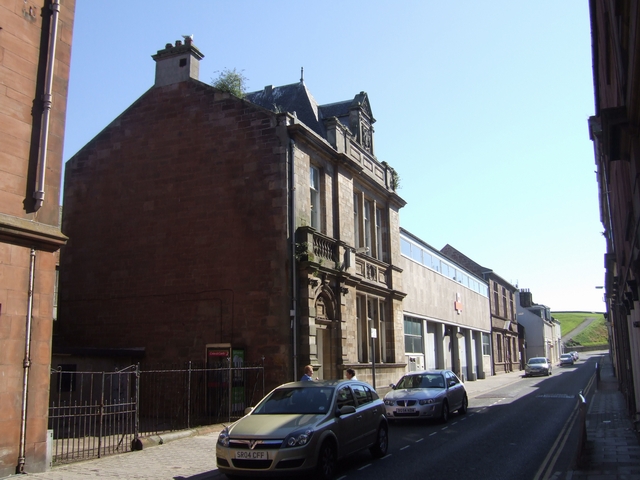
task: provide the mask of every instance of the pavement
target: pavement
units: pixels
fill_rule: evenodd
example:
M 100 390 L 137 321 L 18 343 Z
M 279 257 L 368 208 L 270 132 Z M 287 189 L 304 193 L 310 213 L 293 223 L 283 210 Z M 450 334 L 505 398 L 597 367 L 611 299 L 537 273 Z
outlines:
M 640 480 L 640 433 L 634 430 L 634 425 L 632 419 L 628 417 L 624 397 L 618 389 L 618 383 L 609 354 L 607 352 L 600 357 L 599 365 L 601 365 L 600 380 L 595 382 L 595 392 L 590 396 L 586 416 L 586 443 L 580 467 L 576 466 L 576 470 L 568 472 L 566 476 L 558 477 L 565 480 Z
M 91 477 L 111 479 L 170 480 L 204 480 L 225 478 L 215 467 L 215 444 L 222 425 L 213 425 L 206 427 L 170 433 L 162 436 L 147 437 L 143 441 L 144 450 L 57 466 L 47 472 L 9 476 L 10 480 L 29 478 L 44 480 L 85 480 Z M 574 470 L 554 473 L 545 477 L 550 480 L 640 480 L 640 444 L 638 435 L 634 430 L 632 420 L 627 416 L 624 399 L 618 388 L 618 384 L 608 352 L 603 352 L 598 362 L 600 366 L 600 381 L 595 374 L 590 392 L 584 391 L 588 400 L 584 424 L 586 428 L 586 440 L 582 449 L 576 446 L 571 447 L 581 452 L 573 466 Z M 522 370 L 493 376 L 480 380 L 464 383 L 470 399 L 516 382 L 522 378 Z

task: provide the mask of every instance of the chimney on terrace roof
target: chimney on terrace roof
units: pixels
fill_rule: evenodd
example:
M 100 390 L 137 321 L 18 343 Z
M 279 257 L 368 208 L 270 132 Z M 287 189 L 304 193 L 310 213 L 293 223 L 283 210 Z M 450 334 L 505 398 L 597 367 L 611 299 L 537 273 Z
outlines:
M 525 308 L 528 308 L 533 306 L 534 304 L 532 299 L 532 295 L 529 289 L 521 289 L 519 293 L 520 297 L 520 305 Z
M 164 86 L 188 80 L 190 78 L 199 80 L 199 62 L 204 56 L 193 44 L 193 35 L 183 35 L 184 43 L 178 39 L 174 45 L 167 43 L 164 49 L 160 50 L 152 57 L 156 62 L 155 87 Z

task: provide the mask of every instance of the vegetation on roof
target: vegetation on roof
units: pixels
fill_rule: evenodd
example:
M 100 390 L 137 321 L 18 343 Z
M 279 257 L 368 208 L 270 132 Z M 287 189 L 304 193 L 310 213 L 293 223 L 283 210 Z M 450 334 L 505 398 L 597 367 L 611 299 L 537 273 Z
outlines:
M 228 92 L 242 99 L 246 95 L 248 78 L 243 75 L 243 71 L 237 71 L 235 68 L 231 70 L 224 68 L 219 74 L 217 78 L 213 79 L 211 83 L 213 87 L 223 91 Z

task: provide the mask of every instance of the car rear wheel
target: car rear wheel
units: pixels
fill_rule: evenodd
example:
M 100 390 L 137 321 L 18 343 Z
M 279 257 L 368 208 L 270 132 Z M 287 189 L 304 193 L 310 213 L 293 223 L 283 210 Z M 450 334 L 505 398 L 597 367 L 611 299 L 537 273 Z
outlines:
M 458 409 L 458 413 L 461 414 L 465 414 L 467 413 L 468 405 L 468 398 L 466 394 L 465 394 L 463 399 L 461 407 Z
M 442 410 L 440 420 L 441 418 L 442 423 L 446 423 L 448 421 L 449 417 L 449 409 L 447 401 L 445 399 L 442 406 Z
M 380 458 L 386 455 L 388 448 L 388 430 L 386 425 L 382 424 L 379 428 L 377 434 L 376 443 L 370 447 L 370 452 L 374 458 Z
M 335 446 L 329 441 L 325 441 L 322 445 L 320 450 L 316 467 L 317 478 L 321 480 L 330 480 L 334 478 L 337 463 Z

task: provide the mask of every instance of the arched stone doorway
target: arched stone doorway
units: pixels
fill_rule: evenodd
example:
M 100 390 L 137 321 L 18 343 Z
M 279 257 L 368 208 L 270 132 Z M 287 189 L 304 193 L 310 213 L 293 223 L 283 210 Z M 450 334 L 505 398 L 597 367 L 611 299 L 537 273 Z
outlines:
M 323 287 L 316 298 L 315 303 L 316 319 L 315 317 L 317 355 L 319 367 L 317 374 L 318 378 L 325 379 L 334 379 L 342 377 L 342 373 L 338 366 L 341 362 L 340 339 L 340 322 L 336 318 L 337 305 L 334 294 L 329 288 Z

